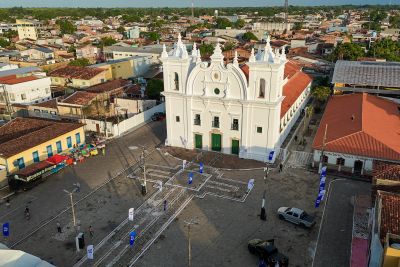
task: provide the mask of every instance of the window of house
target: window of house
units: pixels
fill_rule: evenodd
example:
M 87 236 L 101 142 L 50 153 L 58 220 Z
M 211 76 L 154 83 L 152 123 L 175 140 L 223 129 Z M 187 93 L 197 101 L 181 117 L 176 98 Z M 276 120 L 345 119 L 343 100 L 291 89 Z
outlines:
M 194 125 L 201 125 L 201 118 L 200 114 L 195 114 L 194 123 Z
M 257 132 L 258 133 L 262 133 L 262 127 L 257 126 L 259 127 L 256 128 Z
M 260 79 L 259 92 L 259 96 L 257 97 L 262 98 L 266 97 L 265 96 L 265 86 L 266 84 L 265 79 Z
M 174 88 L 175 90 L 179 90 L 179 77 L 177 72 L 175 72 L 174 75 Z
M 50 89 L 48 88 L 45 89 L 46 94 L 49 94 L 50 93 Z
M 21 98 L 22 100 L 26 100 L 26 94 L 24 93 L 25 94 L 21 94 Z
M 72 138 L 71 137 L 67 137 L 66 139 L 67 143 L 67 147 L 70 148 L 72 147 Z
M 336 165 L 339 165 L 344 166 L 345 162 L 345 159 L 340 157 L 341 158 L 337 158 L 336 161 Z
M 80 144 L 81 142 L 80 133 L 76 133 L 75 136 L 76 140 L 76 144 Z
M 15 95 L 12 93 L 10 93 L 8 94 L 11 101 L 15 101 Z
M 46 149 L 48 156 L 48 157 L 52 157 L 53 155 L 52 145 L 48 145 L 46 148 Z
M 17 161 L 17 165 L 19 169 L 21 169 L 25 168 L 24 158 L 22 157 L 20 158 L 18 158 Z
M 180 122 L 180 117 L 178 116 L 176 116 L 176 122 Z
M 62 151 L 62 146 L 61 141 L 57 141 L 56 143 L 57 153 L 61 153 Z
M 36 151 L 32 153 L 33 161 L 34 162 L 39 162 L 40 161 L 38 151 Z

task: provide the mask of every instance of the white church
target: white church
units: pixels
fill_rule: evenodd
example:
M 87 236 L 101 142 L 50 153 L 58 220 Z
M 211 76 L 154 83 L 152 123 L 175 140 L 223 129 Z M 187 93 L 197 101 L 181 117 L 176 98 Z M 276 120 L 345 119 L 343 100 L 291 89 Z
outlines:
M 301 71 L 300 67 L 286 59 L 285 51 L 273 50 L 268 39 L 264 50 L 259 50 L 256 55 L 253 48 L 248 62 L 240 67 L 236 56 L 232 63 L 225 64 L 221 48 L 217 43 L 209 62 L 202 61 L 200 53 L 195 44 L 190 56 L 179 34 L 178 41 L 168 54 L 165 45 L 160 59 L 163 63 L 164 83 L 164 92 L 166 108 L 167 139 L 165 145 L 193 149 L 199 149 L 237 155 L 241 158 L 255 159 L 261 161 L 268 161 L 268 157 L 271 151 L 275 151 L 280 147 L 305 106 L 310 94 L 311 77 Z

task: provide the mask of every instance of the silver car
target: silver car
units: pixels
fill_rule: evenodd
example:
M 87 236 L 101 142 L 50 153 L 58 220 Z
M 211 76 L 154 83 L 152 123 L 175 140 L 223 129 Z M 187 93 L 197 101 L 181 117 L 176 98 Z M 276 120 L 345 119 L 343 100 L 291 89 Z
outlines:
M 313 226 L 315 223 L 315 218 L 307 214 L 304 210 L 298 208 L 292 207 L 280 207 L 277 212 L 278 216 L 281 220 L 285 220 L 301 226 L 309 228 Z

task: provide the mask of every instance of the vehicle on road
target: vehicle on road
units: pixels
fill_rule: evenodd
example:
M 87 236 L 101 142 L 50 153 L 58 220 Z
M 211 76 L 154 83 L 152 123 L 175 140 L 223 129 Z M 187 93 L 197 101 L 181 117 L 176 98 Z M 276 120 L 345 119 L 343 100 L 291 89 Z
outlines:
M 165 117 L 165 113 L 161 112 L 156 112 L 152 115 L 151 119 L 154 121 L 159 121 L 165 119 L 166 115 Z
M 273 239 L 269 240 L 253 239 L 248 242 L 248 249 L 251 254 L 256 254 L 259 258 L 264 260 L 268 267 L 269 266 L 276 266 L 277 262 L 279 267 L 286 267 L 289 265 L 289 261 L 288 257 L 287 257 L 278 251 L 278 250 L 274 245 L 274 241 Z
M 292 207 L 280 207 L 277 212 L 280 219 L 288 221 L 300 226 L 310 228 L 315 224 L 315 219 L 304 211 L 304 210 L 298 208 Z

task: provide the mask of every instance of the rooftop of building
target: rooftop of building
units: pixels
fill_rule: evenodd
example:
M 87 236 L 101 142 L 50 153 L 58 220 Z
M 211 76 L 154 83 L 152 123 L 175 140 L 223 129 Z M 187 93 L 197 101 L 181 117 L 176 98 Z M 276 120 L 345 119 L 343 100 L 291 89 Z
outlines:
M 123 88 L 131 84 L 131 81 L 123 79 L 116 79 L 118 80 L 114 80 L 99 84 L 91 86 L 92 87 L 85 88 L 85 91 L 93 93 L 101 93 L 108 92 L 121 88 Z
M 335 65 L 332 81 L 332 83 L 352 84 L 357 85 L 369 86 L 388 87 L 400 88 L 400 62 L 390 62 L 368 61 L 352 61 L 338 60 Z
M 53 99 L 39 103 L 33 104 L 31 105 L 34 106 L 46 108 L 50 108 L 57 109 L 57 99 L 55 98 Z
M 23 67 L 21 68 L 8 70 L 2 71 L 0 71 L 0 77 L 2 77 L 12 75 L 17 75 L 29 73 L 43 71 L 40 68 L 36 67 Z
M 385 241 L 387 233 L 395 234 L 396 235 L 400 235 L 400 195 L 398 194 L 382 191 L 378 191 L 377 196 L 381 201 L 380 220 L 380 236 L 381 242 Z
M 30 76 L 18 77 L 15 75 L 10 75 L 8 76 L 0 77 L 0 84 L 13 85 L 27 82 L 37 80 L 39 79 L 35 76 Z
M 332 96 L 329 100 L 318 129 L 313 144 L 313 148 L 320 150 L 324 147 L 325 150 L 335 152 L 372 158 L 389 160 L 400 161 L 400 140 L 399 136 L 400 132 L 399 115 L 398 104 L 387 99 L 364 93 L 362 94 L 352 94 Z M 326 125 L 327 125 L 325 147 L 323 143 Z
M 69 78 L 76 79 L 88 80 L 91 79 L 96 76 L 105 71 L 105 70 L 97 68 L 82 67 L 76 66 L 65 66 L 52 71 L 48 73 L 48 76 L 55 77 Z
M 26 118 L 18 117 L 0 127 L 0 157 L 7 158 L 33 147 L 37 146 L 64 134 L 84 126 L 83 124 L 41 119 L 33 118 Z
M 91 101 L 97 97 L 97 93 L 88 92 L 84 91 L 77 91 L 72 94 L 59 102 L 59 103 L 63 103 L 75 105 L 88 105 Z

